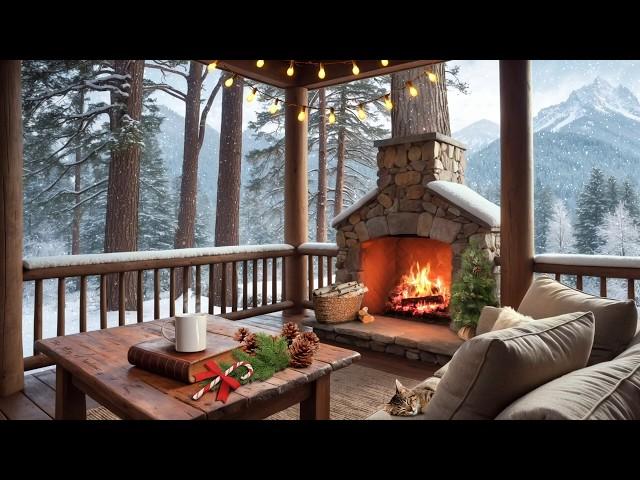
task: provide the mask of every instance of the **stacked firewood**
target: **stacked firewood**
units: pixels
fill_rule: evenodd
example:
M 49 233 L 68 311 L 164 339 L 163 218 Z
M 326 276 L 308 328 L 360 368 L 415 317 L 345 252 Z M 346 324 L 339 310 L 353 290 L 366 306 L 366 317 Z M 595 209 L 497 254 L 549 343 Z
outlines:
M 355 281 L 342 283 L 316 289 L 312 292 L 314 297 L 353 297 L 361 295 L 367 292 L 368 288 L 363 283 Z

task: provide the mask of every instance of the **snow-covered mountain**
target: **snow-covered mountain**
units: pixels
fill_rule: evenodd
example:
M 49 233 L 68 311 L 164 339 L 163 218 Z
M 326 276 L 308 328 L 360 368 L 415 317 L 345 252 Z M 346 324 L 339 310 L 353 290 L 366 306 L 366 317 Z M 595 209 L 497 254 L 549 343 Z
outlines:
M 482 119 L 473 123 L 458 131 L 453 133 L 452 137 L 457 140 L 463 143 L 467 146 L 469 152 L 477 152 L 499 137 L 500 131 L 499 125 L 487 119 Z
M 613 176 L 620 180 L 627 179 L 638 185 L 640 178 L 640 102 L 629 89 L 621 85 L 615 87 L 600 77 L 594 81 L 574 91 L 561 103 L 543 109 L 534 117 L 534 156 L 536 180 L 539 184 L 551 186 L 558 196 L 568 202 L 571 209 L 593 167 L 598 167 L 608 176 Z M 470 155 L 466 176 L 468 185 L 495 201 L 499 200 L 500 154 L 500 142 L 496 140 Z

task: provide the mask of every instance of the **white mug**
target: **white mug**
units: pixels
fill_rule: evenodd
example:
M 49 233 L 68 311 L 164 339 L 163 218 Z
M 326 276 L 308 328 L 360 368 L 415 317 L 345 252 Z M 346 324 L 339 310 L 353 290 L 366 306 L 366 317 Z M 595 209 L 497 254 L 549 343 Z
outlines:
M 162 326 L 161 332 L 164 337 L 175 345 L 176 352 L 199 352 L 205 350 L 207 346 L 207 314 L 185 314 L 183 315 L 177 315 L 174 319 L 165 321 Z M 175 328 L 175 335 L 173 338 L 168 336 L 165 332 L 165 325 L 173 324 Z

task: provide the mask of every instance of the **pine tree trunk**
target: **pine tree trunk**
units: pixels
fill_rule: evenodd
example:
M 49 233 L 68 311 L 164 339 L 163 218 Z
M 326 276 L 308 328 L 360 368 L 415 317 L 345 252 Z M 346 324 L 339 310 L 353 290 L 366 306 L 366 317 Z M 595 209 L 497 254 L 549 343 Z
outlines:
M 82 211 L 80 205 L 80 195 L 77 193 L 74 196 L 74 201 L 75 205 L 73 210 L 72 229 L 72 237 L 71 254 L 76 255 L 80 254 L 80 225 L 82 217 Z M 81 140 L 80 138 L 75 150 L 75 160 L 74 175 L 75 179 L 74 184 L 75 193 L 80 191 L 82 185 L 81 180 L 81 166 L 79 163 L 82 159 L 82 151 Z M 78 114 L 84 113 L 84 90 L 82 90 L 78 93 L 77 104 L 77 109 Z
M 445 68 L 443 62 L 432 66 L 413 69 L 392 74 L 392 101 L 394 106 L 391 112 L 392 122 L 392 137 L 401 137 L 426 133 L 435 132 L 451 136 L 445 76 Z M 411 97 L 406 86 L 406 81 L 412 81 L 413 85 L 417 88 L 419 93 L 417 97 Z M 438 79 L 435 83 L 430 81 L 424 72 L 431 71 L 436 74 Z
M 340 127 L 338 131 L 337 160 L 335 185 L 334 200 L 334 218 L 342 211 L 343 205 L 344 183 L 345 162 L 346 144 L 346 132 L 344 127 Z M 346 111 L 346 91 L 343 89 L 341 93 L 340 104 L 340 118 L 344 118 Z
M 120 144 L 112 148 L 109 169 L 105 234 L 105 252 L 137 251 L 140 168 L 140 145 L 129 137 L 125 140 L 120 136 L 121 140 Z M 117 137 L 123 127 L 135 127 L 135 122 L 141 120 L 143 93 L 144 60 L 114 60 L 114 74 L 128 75 L 128 79 L 124 82 L 130 84 L 127 89 L 120 87 L 130 94 L 125 97 L 116 92 L 111 92 L 111 104 L 121 103 L 124 107 L 112 109 L 110 113 L 110 129 Z M 125 273 L 125 308 L 131 310 L 136 308 L 136 294 L 135 273 Z M 108 290 L 108 310 L 118 309 L 118 275 L 110 275 L 107 282 Z
M 178 221 L 174 245 L 176 249 L 193 247 L 195 240 L 195 232 L 197 197 L 199 148 L 200 104 L 202 85 L 202 66 L 196 62 L 191 61 L 187 84 L 187 90 L 185 104 L 185 118 L 182 172 Z M 176 286 L 175 293 L 176 297 L 181 296 L 183 289 L 183 279 L 181 273 L 176 275 Z
M 241 176 L 242 138 L 243 78 L 237 77 L 232 87 L 224 88 L 222 98 L 219 160 L 216 209 L 215 232 L 215 246 L 239 245 L 239 211 Z M 217 293 L 221 284 L 221 271 L 217 270 L 215 276 L 217 284 Z M 230 290 L 230 282 L 227 283 L 227 294 Z M 215 298 L 218 305 L 220 298 Z M 228 300 L 227 305 L 231 305 Z
M 326 99 L 325 88 L 319 89 L 319 104 L 320 114 L 319 133 L 318 172 L 318 182 L 316 214 L 316 242 L 327 242 L 327 237 L 326 203 L 327 197 L 327 145 L 326 122 L 325 111 L 326 113 Z

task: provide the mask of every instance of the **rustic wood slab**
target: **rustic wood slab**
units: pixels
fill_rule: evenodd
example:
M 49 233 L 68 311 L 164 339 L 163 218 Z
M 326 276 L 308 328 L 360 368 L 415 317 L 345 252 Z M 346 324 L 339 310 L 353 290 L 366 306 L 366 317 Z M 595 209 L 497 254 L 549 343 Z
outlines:
M 297 369 L 289 368 L 277 373 L 267 381 L 248 383 L 231 393 L 226 403 L 215 401 L 215 394 L 207 394 L 196 402 L 190 398 L 199 388 L 197 384 L 186 384 L 131 366 L 126 359 L 130 345 L 158 337 L 164 319 L 37 341 L 37 351 L 47 355 L 57 363 L 59 389 L 61 384 L 67 392 L 66 404 L 63 409 L 69 414 L 63 418 L 74 418 L 80 410 L 78 390 L 86 393 L 122 418 L 129 419 L 189 419 L 262 418 L 297 403 L 309 404 L 300 410 L 306 412 L 305 418 L 327 418 L 329 389 L 323 379 L 321 387 L 315 386 L 321 379 L 328 378 L 331 372 L 349 365 L 360 358 L 359 353 L 322 343 L 312 363 L 308 368 Z M 273 334 L 274 330 L 257 325 L 245 324 L 210 315 L 207 328 L 209 332 L 231 338 L 241 325 L 252 331 Z M 63 404 L 65 399 L 59 393 L 57 398 Z M 58 418 L 65 415 L 58 411 Z

